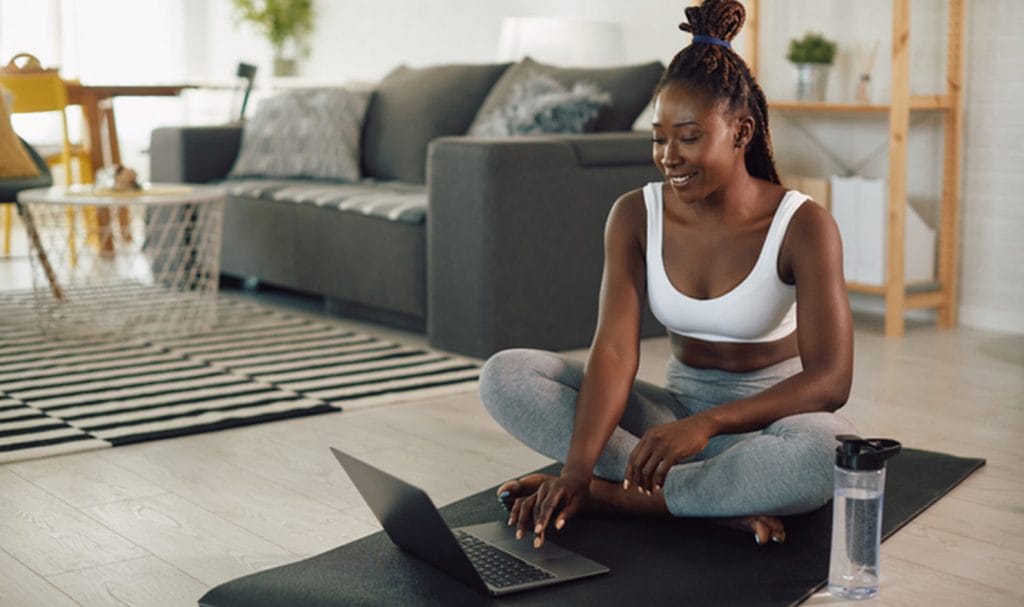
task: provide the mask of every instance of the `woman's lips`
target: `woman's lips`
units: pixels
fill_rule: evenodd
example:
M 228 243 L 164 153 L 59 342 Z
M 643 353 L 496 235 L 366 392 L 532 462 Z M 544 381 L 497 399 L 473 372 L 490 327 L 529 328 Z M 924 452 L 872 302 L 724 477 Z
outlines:
M 698 173 L 691 173 L 679 175 L 670 175 L 669 180 L 670 184 L 675 187 L 684 187 L 693 181 L 697 174 Z

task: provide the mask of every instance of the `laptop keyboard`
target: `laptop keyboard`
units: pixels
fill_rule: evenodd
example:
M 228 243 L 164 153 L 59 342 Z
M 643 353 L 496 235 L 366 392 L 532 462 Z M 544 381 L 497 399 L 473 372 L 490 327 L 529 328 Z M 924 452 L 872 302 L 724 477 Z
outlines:
M 554 578 L 554 575 L 495 547 L 462 530 L 455 530 L 455 535 L 463 549 L 485 582 L 496 588 L 503 588 L 535 581 Z

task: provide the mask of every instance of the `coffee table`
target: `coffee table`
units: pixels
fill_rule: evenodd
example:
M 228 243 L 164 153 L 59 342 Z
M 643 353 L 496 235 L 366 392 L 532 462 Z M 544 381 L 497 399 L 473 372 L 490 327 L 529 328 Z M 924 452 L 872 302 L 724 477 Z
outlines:
M 58 186 L 25 190 L 18 194 L 18 206 L 29 237 L 35 307 L 41 328 L 56 338 L 95 339 L 194 333 L 207 329 L 215 322 L 219 270 L 224 191 L 218 187 L 187 184 L 150 184 L 140 190 L 124 191 L 103 190 L 88 186 Z M 110 216 L 115 209 L 122 222 L 99 222 L 100 215 Z

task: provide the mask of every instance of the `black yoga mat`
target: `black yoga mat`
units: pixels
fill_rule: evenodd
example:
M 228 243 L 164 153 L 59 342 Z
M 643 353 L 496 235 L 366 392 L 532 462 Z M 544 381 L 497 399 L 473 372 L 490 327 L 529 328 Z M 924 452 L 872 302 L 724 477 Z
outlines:
M 394 546 L 382 531 L 314 557 L 233 580 L 211 589 L 198 603 L 204 607 L 230 607 L 374 605 L 469 605 L 486 604 L 531 605 L 625 605 L 654 600 L 657 604 L 790 606 L 804 601 L 826 583 L 831 537 L 831 503 L 813 513 L 785 518 L 786 544 L 756 547 L 751 533 L 735 531 L 702 520 L 578 517 L 552 537 L 561 544 L 609 566 L 611 574 L 494 599 L 476 592 Z M 984 464 L 984 460 L 962 458 L 935 452 L 907 449 L 889 463 L 883 517 L 883 537 L 891 535 Z M 491 488 L 441 509 L 445 518 L 453 527 L 504 518 Z

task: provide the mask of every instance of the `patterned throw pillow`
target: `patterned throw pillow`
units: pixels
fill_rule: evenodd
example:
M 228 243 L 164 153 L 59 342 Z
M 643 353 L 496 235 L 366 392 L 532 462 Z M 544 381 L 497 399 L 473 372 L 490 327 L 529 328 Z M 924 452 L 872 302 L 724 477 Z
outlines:
M 12 128 L 6 102 L 2 95 L 7 92 L 0 89 L 0 178 L 37 176 L 40 172 Z
M 353 182 L 360 180 L 360 139 L 362 123 L 369 100 L 369 93 L 337 89 L 308 89 L 283 92 L 262 102 L 250 120 L 244 124 L 240 152 L 229 177 L 301 177 Z
M 544 133 L 583 133 L 592 129 L 602 106 L 610 103 L 611 97 L 593 85 L 577 81 L 570 89 L 547 74 L 532 73 L 514 87 L 505 105 L 497 108 L 475 123 L 469 134 L 479 136 L 499 136 Z

